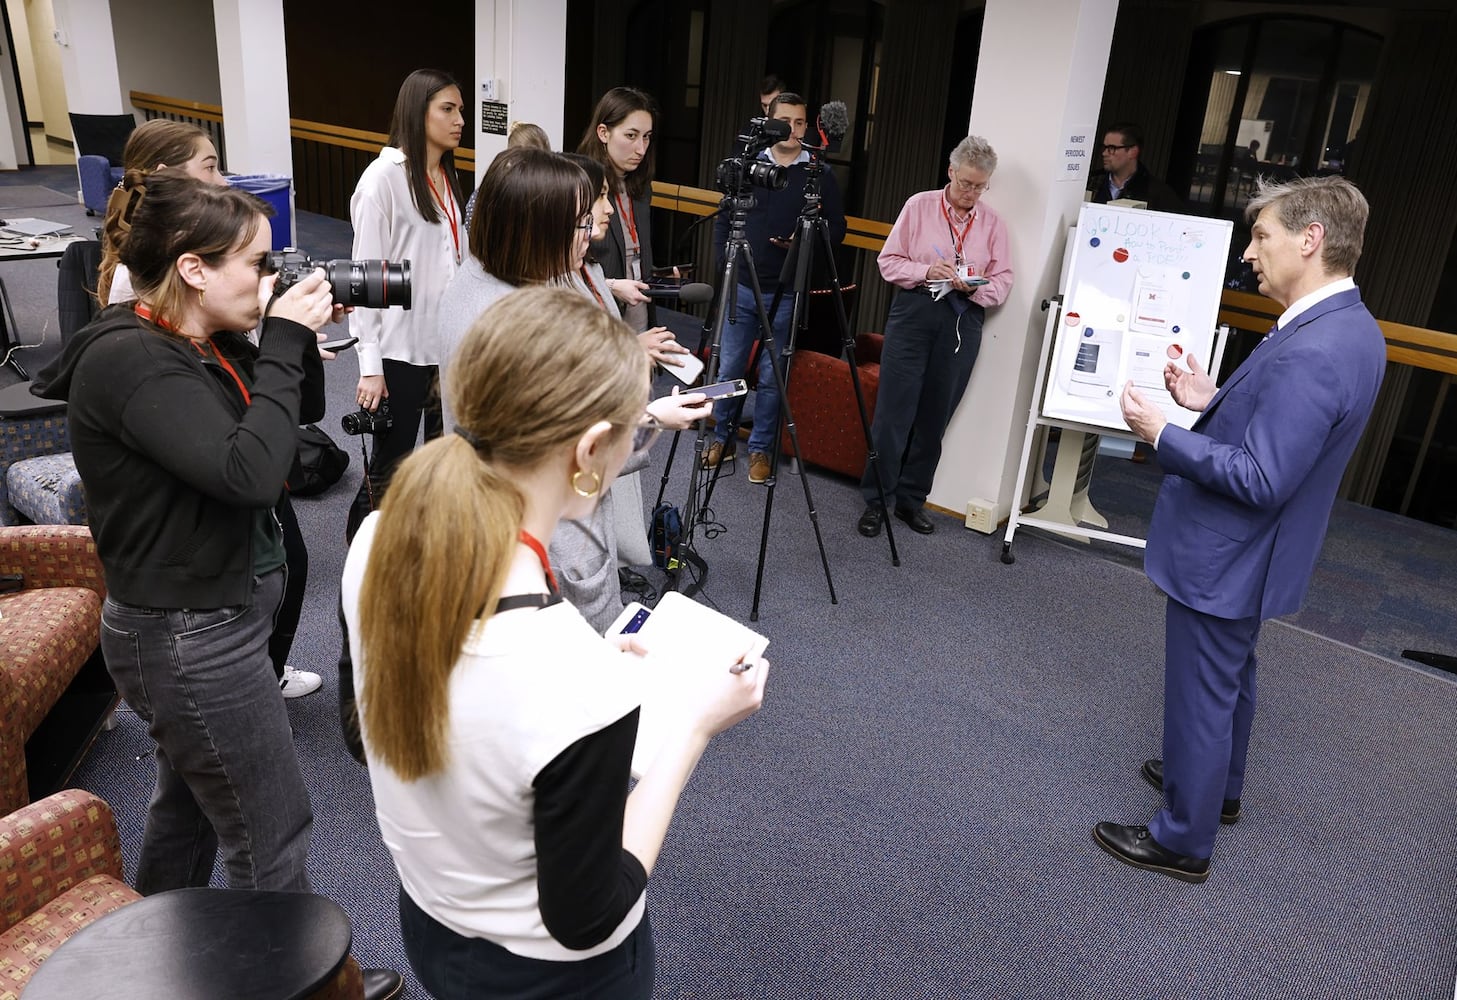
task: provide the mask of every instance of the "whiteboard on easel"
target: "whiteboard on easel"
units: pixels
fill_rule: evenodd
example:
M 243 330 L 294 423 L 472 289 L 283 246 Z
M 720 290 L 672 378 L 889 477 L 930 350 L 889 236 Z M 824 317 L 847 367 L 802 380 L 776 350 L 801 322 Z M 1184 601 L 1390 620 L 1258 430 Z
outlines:
M 1125 383 L 1130 380 L 1159 406 L 1171 422 L 1189 428 L 1199 414 L 1178 407 L 1165 387 L 1163 371 L 1170 360 L 1187 369 L 1187 357 L 1192 354 L 1207 371 L 1214 354 L 1216 327 L 1233 225 L 1231 221 L 1150 211 L 1119 206 L 1084 203 L 1076 230 L 1042 404 L 1042 416 L 1126 431 L 1118 401 Z

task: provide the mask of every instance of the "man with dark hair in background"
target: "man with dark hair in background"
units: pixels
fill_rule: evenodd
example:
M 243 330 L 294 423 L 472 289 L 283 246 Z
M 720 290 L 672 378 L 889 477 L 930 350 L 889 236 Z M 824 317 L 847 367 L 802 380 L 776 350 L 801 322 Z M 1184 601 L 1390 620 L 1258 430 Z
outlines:
M 759 88 L 761 112 L 764 117 L 772 117 L 770 108 L 775 98 L 788 89 L 787 83 L 777 74 L 770 73 L 762 79 Z
M 802 210 L 812 154 L 800 144 L 808 124 L 806 100 L 798 95 L 786 91 L 773 99 L 768 117 L 788 124 L 790 136 L 758 154 L 759 159 L 777 164 L 787 172 L 786 185 L 780 191 L 756 187 L 746 222 L 746 235 L 754 262 L 754 274 L 745 266 L 738 269 L 736 290 L 722 289 L 721 294 L 736 294 L 736 316 L 722 328 L 718 376 L 722 380 L 745 377 L 760 329 L 751 282 L 756 273 L 767 314 L 780 284 L 780 275 Z M 779 391 L 768 351 L 758 349 L 757 380 L 749 446 L 748 481 L 758 484 L 766 482 L 771 472 L 770 454 L 778 429 Z M 704 468 L 715 468 L 736 449 L 727 437 L 744 402 L 740 399 L 719 401 L 714 408 L 714 437 L 703 456 Z M 834 173 L 824 164 L 820 176 L 821 215 L 828 224 L 831 241 L 837 246 L 844 238 L 847 226 Z M 777 350 L 782 352 L 789 341 L 794 289 L 786 287 L 778 309 L 769 317 Z M 715 223 L 714 243 L 722 269 L 722 254 L 729 235 L 729 216 L 721 213 Z
M 1167 595 L 1164 682 L 1163 758 L 1145 761 L 1141 775 L 1164 793 L 1164 806 L 1145 827 L 1099 822 L 1092 833 L 1099 846 L 1126 864 L 1196 883 L 1206 880 L 1218 826 L 1238 821 L 1256 696 L 1256 647 L 1262 620 L 1298 611 L 1321 548 L 1337 489 L 1372 410 L 1387 362 L 1384 338 L 1351 278 L 1362 248 L 1368 205 L 1360 191 L 1343 177 L 1329 176 L 1261 186 L 1245 213 L 1254 222 L 1244 257 L 1258 277 L 1260 292 L 1285 308 L 1274 328 L 1221 388 L 1189 357 L 1189 371 L 1168 363 L 1164 382 L 1176 403 L 1201 414 L 1189 430 L 1167 421 L 1163 411 L 1128 382 L 1120 399 L 1124 419 L 1141 439 L 1152 444 L 1165 474 L 1147 537 L 1145 568 L 1150 579 Z
M 1102 171 L 1093 173 L 1088 190 L 1093 192 L 1092 201 L 1101 205 L 1113 200 L 1128 199 L 1146 202 L 1150 210 L 1177 213 L 1186 212 L 1185 204 L 1166 183 L 1151 174 L 1140 161 L 1143 133 L 1140 127 L 1131 123 L 1118 123 L 1105 132 L 1101 149 Z

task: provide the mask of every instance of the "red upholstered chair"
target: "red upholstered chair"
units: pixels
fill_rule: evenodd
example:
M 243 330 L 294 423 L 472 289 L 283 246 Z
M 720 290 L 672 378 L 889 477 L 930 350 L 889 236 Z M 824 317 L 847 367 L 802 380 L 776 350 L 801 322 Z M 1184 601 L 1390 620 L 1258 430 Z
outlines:
M 81 927 L 141 897 L 125 883 L 118 835 L 112 813 L 105 801 L 84 790 L 68 788 L 0 818 L 0 958 L 0 1000 L 17 1000 L 37 968 L 67 939 Z
M 101 606 L 105 593 L 102 571 L 89 528 L 79 525 L 0 526 L 0 574 L 20 576 L 23 587 L 16 592 L 0 595 L 0 816 L 13 811 L 29 802 L 26 744 L 90 660 L 88 675 L 99 674 L 109 686 L 98 650 Z M 98 718 L 87 721 L 86 745 L 114 701 L 114 688 Z
M 795 419 L 804 462 L 857 478 L 863 474 L 867 451 L 848 365 L 844 359 L 808 351 L 796 351 L 788 387 L 789 405 Z M 880 356 L 884 336 L 874 333 L 861 333 L 855 339 L 856 364 L 869 416 L 873 419 L 879 378 Z M 784 455 L 793 455 L 792 444 L 786 431 L 782 445 Z

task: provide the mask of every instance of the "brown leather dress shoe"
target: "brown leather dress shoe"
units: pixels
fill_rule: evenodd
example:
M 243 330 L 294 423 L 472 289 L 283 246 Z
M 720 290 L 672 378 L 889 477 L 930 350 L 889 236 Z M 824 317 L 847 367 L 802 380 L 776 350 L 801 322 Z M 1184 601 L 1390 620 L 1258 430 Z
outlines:
M 1133 867 L 1162 873 L 1186 882 L 1198 884 L 1207 880 L 1210 867 L 1210 858 L 1199 859 L 1178 854 L 1159 845 L 1146 826 L 1127 826 L 1104 822 L 1096 825 L 1093 830 L 1093 838 L 1100 848 L 1124 863 Z
M 1163 784 L 1163 761 L 1159 759 L 1152 759 L 1144 762 L 1142 769 L 1142 775 L 1147 782 L 1157 789 L 1162 790 Z M 1223 799 L 1220 815 L 1220 822 L 1224 825 L 1233 825 L 1238 822 L 1241 814 L 1241 799 Z

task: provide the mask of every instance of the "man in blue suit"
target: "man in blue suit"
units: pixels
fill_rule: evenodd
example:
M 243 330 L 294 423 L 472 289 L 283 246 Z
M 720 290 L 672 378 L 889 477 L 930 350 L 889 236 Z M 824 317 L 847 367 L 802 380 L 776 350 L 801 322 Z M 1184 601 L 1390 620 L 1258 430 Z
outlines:
M 1100 847 L 1127 864 L 1195 883 L 1206 880 L 1218 825 L 1238 820 L 1256 695 L 1256 645 L 1262 620 L 1298 610 L 1320 550 L 1338 486 L 1374 404 L 1385 366 L 1385 341 L 1351 279 L 1361 248 L 1368 207 L 1358 188 L 1339 176 L 1261 186 L 1246 215 L 1255 219 L 1244 259 L 1253 266 L 1261 292 L 1286 308 L 1274 328 L 1221 388 L 1189 357 L 1190 372 L 1170 363 L 1164 382 L 1178 405 L 1202 413 L 1190 430 L 1168 422 L 1162 411 L 1128 382 L 1120 400 L 1125 421 L 1141 438 L 1154 445 L 1165 475 L 1147 539 L 1146 573 L 1167 594 L 1163 758 L 1145 762 L 1143 777 L 1164 792 L 1165 804 L 1146 827 L 1099 822 L 1092 834 Z

